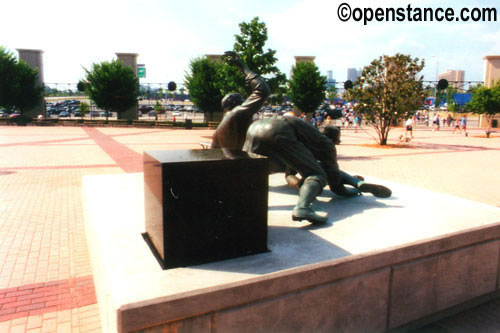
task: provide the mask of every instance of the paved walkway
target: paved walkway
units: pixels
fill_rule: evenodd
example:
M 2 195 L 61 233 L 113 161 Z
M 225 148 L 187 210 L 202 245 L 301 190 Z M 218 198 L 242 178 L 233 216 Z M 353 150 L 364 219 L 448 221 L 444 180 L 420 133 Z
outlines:
M 100 323 L 83 223 L 81 184 L 83 175 L 142 172 L 142 154 L 144 150 L 200 149 L 199 142 L 210 141 L 212 130 L 59 127 L 26 127 L 0 126 L 0 332 L 101 332 Z M 468 137 L 452 133 L 447 127 L 436 133 L 427 128 L 418 128 L 411 142 L 403 143 L 397 138 L 404 132 L 400 129 L 392 130 L 390 143 L 398 147 L 380 148 L 373 146 L 375 132 L 363 128 L 357 134 L 353 130 L 343 131 L 342 143 L 338 148 L 340 165 L 342 169 L 469 199 L 500 207 L 500 174 L 497 169 L 500 164 L 500 133 L 486 140 L 482 131 L 471 129 Z

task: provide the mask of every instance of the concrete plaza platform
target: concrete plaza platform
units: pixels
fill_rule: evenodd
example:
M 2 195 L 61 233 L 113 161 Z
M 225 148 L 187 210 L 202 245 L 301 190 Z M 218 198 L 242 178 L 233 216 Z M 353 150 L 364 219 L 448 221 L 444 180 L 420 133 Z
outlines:
M 202 332 L 267 331 L 336 331 L 375 332 L 395 328 L 481 296 L 498 293 L 499 287 L 500 229 L 500 208 L 446 195 L 366 177 L 370 181 L 379 182 L 393 189 L 393 198 L 379 199 L 369 195 L 346 199 L 334 196 L 326 189 L 315 204 L 317 212 L 328 212 L 329 222 L 323 226 L 313 226 L 306 222 L 300 223 L 291 221 L 291 210 L 297 199 L 295 191 L 287 188 L 281 175 L 270 176 L 268 253 L 190 267 L 162 270 L 141 236 L 144 231 L 143 173 L 130 174 L 87 176 L 83 179 L 84 214 L 103 331 L 128 332 L 142 330 L 149 332 L 164 329 L 173 329 Z

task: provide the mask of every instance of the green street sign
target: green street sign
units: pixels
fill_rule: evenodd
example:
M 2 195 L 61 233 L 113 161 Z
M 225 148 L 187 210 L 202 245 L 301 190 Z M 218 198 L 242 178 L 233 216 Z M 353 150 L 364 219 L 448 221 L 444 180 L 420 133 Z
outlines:
M 137 74 L 138 78 L 145 78 L 146 76 L 146 68 L 144 64 L 138 64 L 137 67 Z

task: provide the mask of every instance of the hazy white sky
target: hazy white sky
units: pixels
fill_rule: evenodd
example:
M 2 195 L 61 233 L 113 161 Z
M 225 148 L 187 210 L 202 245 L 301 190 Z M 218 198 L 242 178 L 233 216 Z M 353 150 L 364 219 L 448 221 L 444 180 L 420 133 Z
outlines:
M 87 0 L 83 1 L 61 0 L 16 0 L 0 2 L 0 44 L 15 53 L 17 48 L 43 50 L 45 83 L 75 83 L 84 76 L 83 67 L 89 68 L 93 62 L 114 60 L 116 52 L 139 53 L 138 63 L 146 64 L 148 77 L 140 82 L 182 82 L 191 59 L 207 54 L 219 54 L 233 47 L 235 34 L 239 33 L 238 24 L 243 21 L 248 22 L 257 15 L 267 25 L 269 38 L 266 47 L 277 51 L 279 69 L 288 75 L 296 55 L 314 56 L 323 75 L 332 70 L 337 81 L 345 81 L 348 67 L 361 68 L 383 54 L 392 55 L 398 52 L 426 59 L 426 67 L 423 72 L 426 80 L 435 80 L 437 71 L 442 72 L 447 69 L 465 69 L 465 80 L 483 80 L 483 55 L 500 55 L 500 23 L 496 22 L 370 22 L 366 26 L 361 22 L 342 22 L 337 15 L 337 9 L 343 1 L 353 8 L 402 7 L 453 7 L 457 12 L 463 8 L 495 8 L 500 16 L 500 2 L 496 0 L 469 1 L 363 0 L 257 0 L 251 1 L 207 0 Z

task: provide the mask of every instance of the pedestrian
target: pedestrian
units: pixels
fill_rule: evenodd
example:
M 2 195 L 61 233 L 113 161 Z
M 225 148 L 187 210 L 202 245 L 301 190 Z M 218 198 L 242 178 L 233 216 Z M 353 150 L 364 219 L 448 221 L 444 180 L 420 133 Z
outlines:
M 410 115 L 407 120 L 405 124 L 406 128 L 405 137 L 408 138 L 408 133 L 410 133 L 412 140 L 413 138 L 413 134 L 412 130 L 413 124 L 413 119 Z
M 351 114 L 349 113 L 347 113 L 345 119 L 345 130 L 347 130 L 351 124 L 352 123 L 351 118 Z
M 455 120 L 455 125 L 453 131 L 452 130 L 453 135 L 457 130 L 459 134 L 461 133 L 460 126 L 460 120 L 458 119 Z
M 333 126 L 333 120 L 331 116 L 329 115 L 328 115 L 324 123 L 326 127 L 327 126 Z
M 439 131 L 440 127 L 440 123 L 439 114 L 436 114 L 434 117 L 433 124 L 435 125 L 435 129 L 434 127 L 433 131 Z
M 465 115 L 463 116 L 462 117 L 460 122 L 461 128 L 467 138 L 468 134 L 466 130 L 467 124 L 467 120 Z

